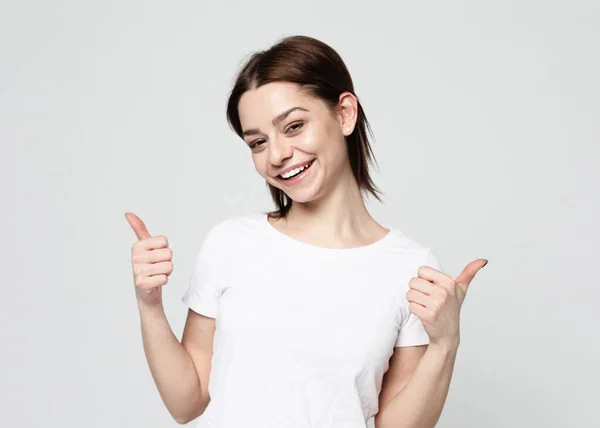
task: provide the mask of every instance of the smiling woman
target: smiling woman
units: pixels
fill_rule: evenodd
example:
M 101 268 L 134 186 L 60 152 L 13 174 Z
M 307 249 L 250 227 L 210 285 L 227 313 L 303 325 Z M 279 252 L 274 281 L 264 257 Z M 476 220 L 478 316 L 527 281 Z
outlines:
M 456 280 L 443 273 L 433 251 L 394 228 L 381 226 L 367 211 L 364 196 L 381 197 L 369 174 L 369 166 L 374 160 L 367 133 L 370 128 L 347 69 L 339 55 L 325 43 L 306 36 L 292 36 L 251 57 L 238 74 L 227 104 L 227 120 L 248 148 L 255 167 L 268 186 L 277 209 L 226 219 L 211 228 L 200 248 L 189 287 L 181 299 L 189 308 L 181 344 L 170 333 L 161 306 L 160 289 L 172 269 L 171 254 L 165 237 L 151 237 L 140 220 L 131 213 L 128 218 L 140 241 L 135 244 L 132 255 L 147 359 L 164 403 L 177 421 L 183 424 L 199 416 L 198 428 L 323 428 L 328 427 L 365 428 L 372 417 L 378 428 L 435 426 L 446 398 L 459 341 L 458 316 L 466 288 L 486 260 L 473 261 Z
M 319 185 L 336 186 L 335 180 L 345 177 L 347 167 L 360 189 L 380 200 L 380 193 L 370 176 L 369 163 L 375 160 L 367 133 L 370 129 L 365 113 L 354 91 L 353 81 L 347 68 L 340 56 L 329 46 L 313 38 L 302 36 L 287 37 L 268 50 L 253 55 L 239 73 L 230 95 L 227 107 L 227 117 L 231 126 L 239 136 L 245 139 L 253 151 L 253 157 L 257 171 L 266 179 L 277 209 L 271 217 L 286 217 L 294 200 L 301 202 L 285 191 L 293 184 L 270 179 L 282 163 L 288 163 L 286 156 L 294 146 L 303 157 L 317 157 L 317 166 L 325 169 L 320 176 L 313 175 L 313 179 L 325 180 Z M 312 183 L 313 196 L 303 189 L 304 201 L 322 194 L 331 189 L 322 189 Z

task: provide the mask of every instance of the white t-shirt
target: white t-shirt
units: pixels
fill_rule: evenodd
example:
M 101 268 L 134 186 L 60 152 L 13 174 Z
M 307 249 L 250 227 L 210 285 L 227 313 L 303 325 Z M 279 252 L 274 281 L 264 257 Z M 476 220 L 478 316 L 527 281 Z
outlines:
M 198 254 L 189 286 L 181 300 L 195 312 L 217 319 L 209 389 L 211 401 L 195 427 L 205 428 L 366 428 L 368 420 L 377 413 L 382 380 L 395 347 L 429 344 L 429 339 L 419 319 L 409 311 L 405 294 L 408 290 L 408 282 L 423 264 L 442 270 L 431 249 L 393 229 L 383 238 L 371 245 L 347 249 L 329 249 L 303 243 L 280 232 L 268 222 L 266 214 L 261 213 L 227 219 L 213 227 L 207 235 Z

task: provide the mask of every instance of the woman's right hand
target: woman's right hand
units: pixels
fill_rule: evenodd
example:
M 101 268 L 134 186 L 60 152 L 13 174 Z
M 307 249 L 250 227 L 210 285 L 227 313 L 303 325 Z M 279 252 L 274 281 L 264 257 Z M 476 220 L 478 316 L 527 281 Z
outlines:
M 149 233 L 145 225 L 142 220 L 132 213 L 126 213 L 125 216 L 129 224 L 136 234 L 138 241 L 132 245 L 132 255 L 131 259 L 136 295 L 139 304 L 143 304 L 146 306 L 154 306 L 162 304 L 162 286 L 168 282 L 168 276 L 173 272 L 172 251 L 168 246 L 168 241 L 166 237 L 161 235 L 152 237 Z

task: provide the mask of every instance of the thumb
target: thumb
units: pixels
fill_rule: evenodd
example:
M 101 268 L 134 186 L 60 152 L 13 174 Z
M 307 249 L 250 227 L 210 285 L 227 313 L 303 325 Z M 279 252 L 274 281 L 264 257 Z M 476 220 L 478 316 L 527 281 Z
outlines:
M 477 259 L 477 260 L 470 262 L 463 270 L 460 274 L 455 280 L 455 282 L 461 289 L 465 294 L 470 284 L 479 270 L 483 268 L 489 261 L 485 259 Z
M 146 227 L 143 221 L 133 213 L 126 213 L 125 216 L 129 224 L 134 231 L 139 241 L 140 240 L 150 238 L 151 236 Z

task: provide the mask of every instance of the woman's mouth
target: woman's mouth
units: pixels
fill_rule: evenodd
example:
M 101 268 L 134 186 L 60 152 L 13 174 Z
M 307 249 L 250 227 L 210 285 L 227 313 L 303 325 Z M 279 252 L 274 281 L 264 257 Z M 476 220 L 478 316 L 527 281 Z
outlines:
M 314 160 L 304 165 L 287 172 L 278 176 L 278 178 L 288 186 L 295 184 L 301 181 L 305 177 L 306 177 L 314 161 Z

